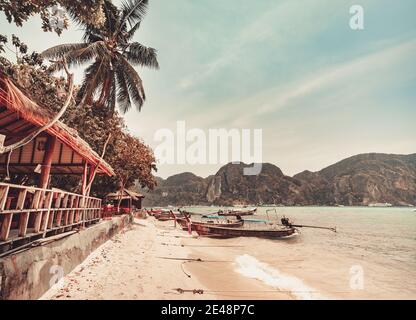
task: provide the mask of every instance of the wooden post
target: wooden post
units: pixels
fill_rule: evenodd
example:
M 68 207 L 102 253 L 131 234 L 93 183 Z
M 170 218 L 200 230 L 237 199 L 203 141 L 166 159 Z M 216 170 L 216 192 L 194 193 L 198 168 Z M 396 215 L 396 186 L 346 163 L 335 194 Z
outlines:
M 67 208 L 69 199 L 69 194 L 65 194 L 65 196 L 63 196 L 62 205 L 61 203 L 61 208 L 65 210 L 59 210 L 57 214 L 56 221 L 57 228 L 58 226 L 59 228 L 62 224 L 62 216 L 64 216 L 64 225 L 65 225 L 68 218 L 68 211 L 64 209 L 66 209 Z
M 26 188 L 21 190 L 20 189 L 19 194 L 16 209 L 17 210 L 23 210 L 25 207 L 25 203 L 27 194 L 27 190 Z M 22 216 L 26 217 L 26 216 L 28 213 L 27 212 L 23 213 L 24 212 L 20 213 L 19 224 L 19 234 L 22 227 L 21 224 L 25 222 L 25 220 Z
M 27 232 L 27 228 L 29 220 L 30 215 L 29 212 L 23 212 L 21 214 L 19 226 L 19 236 L 23 237 L 24 236 L 25 236 Z M 38 190 L 36 190 L 32 201 L 31 209 L 35 209 L 39 208 L 40 201 L 42 197 L 42 191 Z M 40 213 L 35 213 L 36 217 Z
M 77 208 L 74 210 L 74 214 L 71 217 L 71 224 L 76 223 L 78 223 L 80 218 L 80 214 L 81 212 L 80 208 L 82 205 L 82 203 L 83 197 L 77 196 L 76 198 L 74 207 Z
M 92 219 L 93 215 L 93 211 L 91 209 L 93 206 L 93 201 L 90 197 L 87 202 L 87 206 L 86 209 L 87 207 L 86 213 L 87 217 L 86 215 L 86 220 L 88 220 L 88 221 Z
M 40 177 L 38 186 L 40 187 L 38 188 L 46 189 L 48 185 L 50 174 L 52 162 L 53 155 L 57 140 L 58 139 L 54 136 L 48 136 L 45 153 L 42 165 Z M 36 148 L 36 145 L 34 145 L 34 148 Z
M 102 219 L 103 214 L 102 209 L 102 204 L 101 200 L 96 200 L 96 204 L 95 204 L 98 209 L 96 211 L 96 218 L 101 219 Z
M 86 226 L 85 225 L 85 217 L 86 213 L 85 209 L 87 204 L 87 200 L 85 196 L 82 196 L 79 202 L 79 206 L 80 208 L 79 212 L 76 216 L 76 223 L 81 222 L 82 227 Z
M 43 231 L 45 232 L 44 237 L 46 234 L 50 214 L 53 198 L 53 192 L 51 191 L 49 191 L 46 196 L 44 207 L 45 209 L 49 209 L 47 211 L 43 212 L 42 211 L 41 227 L 41 231 Z
M 74 224 L 75 216 L 78 210 L 79 198 L 78 196 L 74 195 L 71 200 L 71 206 L 72 210 L 70 210 L 69 219 L 68 223 L 71 225 Z
M 99 216 L 99 211 L 97 209 L 98 205 L 99 207 L 99 202 L 97 200 L 93 200 L 92 203 L 92 208 L 93 206 L 94 210 L 92 210 L 92 217 L 93 219 L 97 219 Z
M 11 224 L 13 215 L 11 214 L 6 214 L 4 217 L 3 224 L 2 222 L 0 233 L 0 240 L 4 241 L 8 239 Z M 2 187 L 0 191 L 0 211 L 2 211 L 5 209 L 7 201 L 9 188 L 7 185 L 6 187 Z
M 85 196 L 87 191 L 86 188 L 87 188 L 88 174 L 88 164 L 85 160 L 84 166 L 82 178 L 82 195 L 84 195 Z
M 74 219 L 70 216 L 73 216 L 73 209 L 75 200 L 75 196 L 73 195 L 71 195 L 69 199 L 69 204 L 68 202 L 67 208 L 70 210 L 66 210 L 65 218 L 64 223 L 65 228 L 67 225 L 72 224 L 71 220 Z
M 21 236 L 25 236 L 26 234 L 27 226 L 29 218 L 29 212 L 23 212 L 21 214 L 20 212 L 19 227 L 18 235 Z M 24 201 L 25 203 L 27 193 L 27 189 L 25 187 L 24 192 L 24 199 L 21 207 L 18 206 L 17 209 L 24 209 L 25 205 Z M 19 195 L 19 200 L 22 192 L 22 191 L 21 192 Z
M 37 233 L 41 230 L 41 226 L 43 217 L 43 210 L 41 210 L 35 213 L 34 232 Z M 34 209 L 43 209 L 47 206 L 45 204 L 46 192 L 47 191 L 44 190 L 40 191 L 40 196 L 38 204 Z
M 62 197 L 63 199 L 63 195 L 61 193 L 57 193 L 56 196 L 55 205 L 54 203 L 54 208 L 50 210 L 49 218 L 48 223 L 48 229 L 52 229 L 54 226 L 54 221 L 58 216 L 58 208 L 60 208 Z

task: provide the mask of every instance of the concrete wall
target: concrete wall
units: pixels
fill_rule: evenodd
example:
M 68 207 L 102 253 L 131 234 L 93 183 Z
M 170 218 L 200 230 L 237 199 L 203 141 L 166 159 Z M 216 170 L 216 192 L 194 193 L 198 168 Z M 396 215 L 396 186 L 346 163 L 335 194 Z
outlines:
M 10 299 L 14 300 L 27 299 L 37 299 L 43 295 L 50 287 L 51 280 L 56 276 L 55 272 L 63 270 L 64 275 L 68 274 L 77 266 L 84 261 L 87 256 L 121 230 L 131 222 L 129 216 L 122 216 L 111 220 L 103 221 L 68 237 L 43 246 L 36 247 L 26 251 L 0 259 L 0 300 Z

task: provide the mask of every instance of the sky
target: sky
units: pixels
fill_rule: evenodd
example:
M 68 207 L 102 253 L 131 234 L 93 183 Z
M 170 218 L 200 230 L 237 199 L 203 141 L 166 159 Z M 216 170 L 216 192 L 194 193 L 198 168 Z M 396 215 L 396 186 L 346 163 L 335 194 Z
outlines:
M 150 0 L 149 11 L 134 40 L 158 50 L 160 70 L 137 69 L 143 80 L 147 96 L 147 100 L 141 112 L 133 109 L 124 116 L 130 131 L 155 149 L 161 143 L 155 140 L 155 133 L 164 128 L 176 131 L 177 121 L 185 121 L 188 129 L 198 128 L 206 132 L 210 129 L 262 129 L 262 160 L 279 166 L 285 174 L 293 175 L 304 170 L 316 171 L 352 155 L 371 152 L 406 154 L 416 153 L 416 129 L 416 2 L 412 0 L 389 1 L 385 0 L 298 0 L 264 0 L 255 2 L 246 0 L 174 0 Z M 60 36 L 42 32 L 38 18 L 33 18 L 21 28 L 8 24 L 0 13 L 0 33 L 9 34 L 15 33 L 33 50 L 40 51 L 61 43 L 79 42 L 83 33 L 74 24 Z M 159 164 L 157 176 L 165 177 L 186 171 L 205 177 L 215 173 L 223 164 Z M 360 4 L 364 10 L 364 30 L 351 30 L 350 25 L 350 6 Z M 81 80 L 83 70 L 75 70 L 77 81 Z

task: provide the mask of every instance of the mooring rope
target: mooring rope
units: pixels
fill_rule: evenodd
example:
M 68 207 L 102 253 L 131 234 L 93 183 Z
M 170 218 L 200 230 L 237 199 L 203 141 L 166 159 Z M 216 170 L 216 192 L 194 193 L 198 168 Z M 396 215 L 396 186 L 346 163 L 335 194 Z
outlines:
M 166 257 L 156 257 L 160 259 L 171 260 L 181 261 L 190 262 L 206 262 L 223 263 L 229 263 L 234 261 L 228 260 L 204 260 L 200 258 L 194 258 L 196 259 L 190 258 L 184 258 Z
M 184 268 L 184 264 L 188 262 L 186 261 L 181 263 L 181 268 L 184 274 L 189 278 L 191 278 L 191 275 L 186 272 Z
M 163 243 L 161 243 L 161 245 L 170 246 L 188 247 L 198 247 L 205 248 L 203 247 L 212 248 L 244 248 L 244 246 L 230 245 L 221 245 L 223 246 L 217 245 L 187 245 Z

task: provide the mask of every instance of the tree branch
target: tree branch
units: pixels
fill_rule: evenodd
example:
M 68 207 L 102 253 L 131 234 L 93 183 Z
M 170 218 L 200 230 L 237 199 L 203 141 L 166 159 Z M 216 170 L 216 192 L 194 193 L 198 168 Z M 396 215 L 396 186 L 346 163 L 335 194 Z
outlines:
M 69 92 L 65 102 L 61 109 L 51 121 L 47 124 L 41 127 L 27 136 L 21 140 L 9 146 L 4 146 L 4 142 L 5 138 L 3 135 L 0 135 L 0 154 L 3 154 L 11 152 L 29 143 L 41 133 L 46 130 L 52 127 L 62 116 L 66 111 L 71 101 L 73 96 L 74 86 L 74 80 L 73 74 L 69 73 L 69 71 L 66 65 L 66 61 L 65 58 L 63 62 L 65 71 L 67 73 L 69 86 Z
M 104 145 L 103 149 L 102 154 L 98 162 L 93 170 L 92 176 L 91 176 L 87 186 L 86 185 L 85 191 L 85 195 L 88 196 L 89 196 L 92 184 L 94 180 L 98 169 L 104 158 L 108 144 L 110 140 L 112 135 L 110 133 Z

